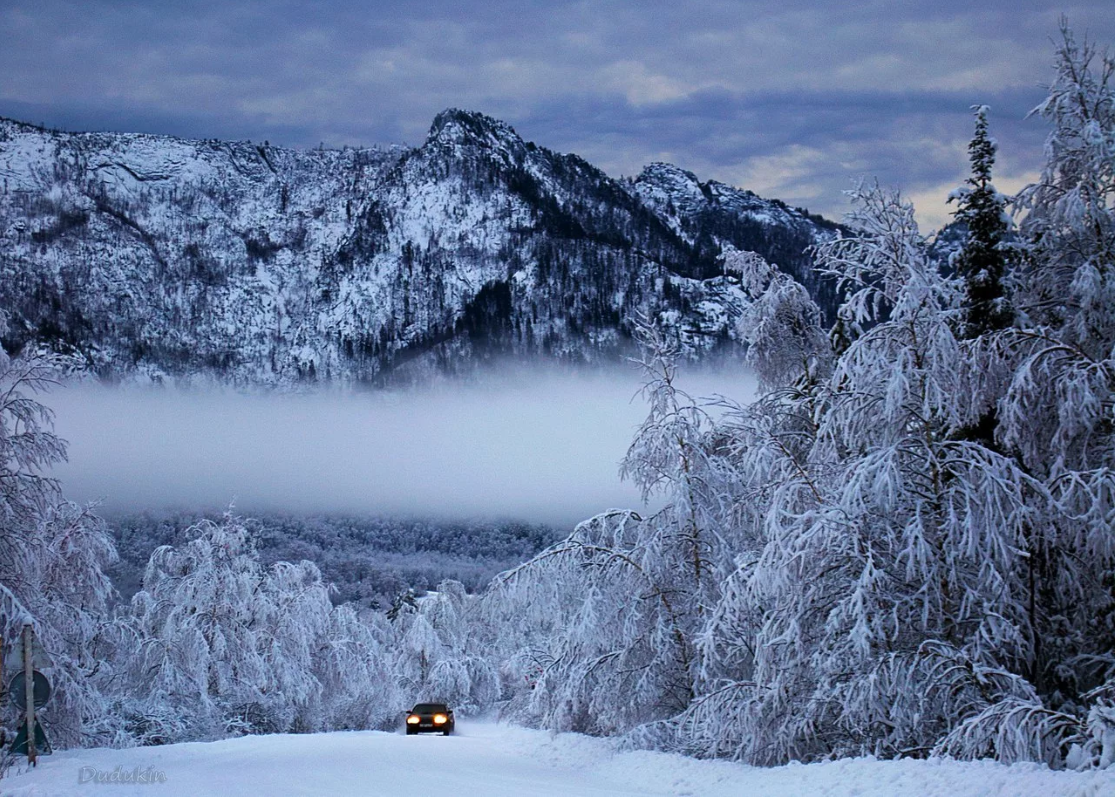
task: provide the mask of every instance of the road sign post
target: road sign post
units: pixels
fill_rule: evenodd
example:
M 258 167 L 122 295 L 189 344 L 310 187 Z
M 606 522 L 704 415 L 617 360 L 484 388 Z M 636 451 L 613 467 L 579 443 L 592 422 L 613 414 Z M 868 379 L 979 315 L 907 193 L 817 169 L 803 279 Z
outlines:
M 12 755 L 26 755 L 28 751 L 28 741 L 27 724 L 25 720 L 20 724 L 10 749 Z M 34 742 L 35 750 L 37 755 L 48 755 L 52 753 L 52 748 L 41 723 L 35 725 Z
M 30 764 L 35 767 L 39 755 L 49 755 L 52 751 L 42 723 L 38 719 L 36 710 L 43 707 L 50 699 L 52 690 L 49 679 L 36 668 L 52 668 L 53 663 L 34 635 L 33 627 L 29 623 L 23 627 L 20 644 L 16 645 L 6 658 L 0 640 L 0 689 L 2 689 L 2 678 L 5 671 L 15 671 L 15 675 L 7 685 L 7 693 L 23 716 L 9 752 L 18 755 L 27 755 Z
M 51 685 L 48 679 L 42 672 L 35 670 L 33 674 L 33 681 L 32 690 L 34 706 L 37 710 L 43 708 L 49 700 L 52 692 Z M 27 696 L 25 672 L 21 670 L 11 679 L 7 689 L 11 693 L 12 701 L 21 712 L 25 710 Z
M 31 624 L 23 626 L 23 650 L 25 685 L 27 737 L 27 752 L 28 762 L 33 766 L 37 765 L 36 737 L 34 687 L 34 672 L 32 663 L 33 655 L 33 630 Z

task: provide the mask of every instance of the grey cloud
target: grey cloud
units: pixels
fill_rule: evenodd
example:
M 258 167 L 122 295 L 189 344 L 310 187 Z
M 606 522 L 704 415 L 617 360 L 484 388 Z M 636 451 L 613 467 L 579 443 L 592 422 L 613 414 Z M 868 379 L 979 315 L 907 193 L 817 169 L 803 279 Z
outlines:
M 1024 118 L 1042 96 L 1040 89 L 1015 89 L 998 92 L 793 92 L 741 95 L 722 90 L 703 92 L 674 102 L 636 108 L 620 98 L 555 100 L 530 111 L 516 129 L 552 148 L 579 153 L 614 174 L 632 174 L 660 154 L 704 178 L 739 184 L 753 162 L 805 147 L 820 154 L 804 177 L 785 174 L 783 183 L 773 186 L 742 185 L 838 218 L 843 211 L 841 192 L 860 176 L 875 176 L 912 194 L 954 178 L 958 185 L 967 170 L 965 147 L 972 134 L 972 104 L 990 104 L 993 133 L 1000 142 L 1000 162 L 1016 173 L 1037 167 L 1046 130 L 1039 120 Z M 927 138 L 937 144 L 932 149 L 925 146 Z M 815 192 L 817 184 L 823 187 L 819 198 Z
M 669 158 L 707 178 L 736 182 L 765 174 L 757 189 L 788 192 L 782 199 L 836 213 L 850 172 L 861 171 L 916 190 L 942 184 L 964 174 L 963 144 L 970 132 L 967 105 L 990 102 L 1007 169 L 1021 175 L 1040 159 L 1040 126 L 1017 121 L 1041 95 L 1033 86 L 1048 76 L 1052 37 L 1061 7 L 1048 2 L 869 2 L 823 6 L 802 0 L 777 3 L 710 0 L 694 3 L 624 0 L 593 2 L 390 0 L 375 2 L 74 2 L 14 0 L 0 9 L 0 113 L 69 128 L 134 129 L 191 136 L 249 138 L 299 146 L 420 142 L 434 114 L 448 105 L 480 110 L 505 119 L 543 145 L 580 154 L 614 173 L 634 173 L 649 160 Z M 1080 2 L 1064 9 L 1075 27 L 1106 43 L 1115 40 L 1115 21 L 1106 2 Z

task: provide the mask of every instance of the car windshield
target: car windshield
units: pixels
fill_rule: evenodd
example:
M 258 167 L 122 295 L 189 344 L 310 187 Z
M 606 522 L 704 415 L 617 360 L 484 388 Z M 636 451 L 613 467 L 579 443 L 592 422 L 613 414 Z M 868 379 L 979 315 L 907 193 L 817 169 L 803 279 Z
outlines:
M 417 714 L 432 713 L 443 713 L 447 712 L 447 706 L 444 704 L 417 704 L 414 708 L 412 712 Z

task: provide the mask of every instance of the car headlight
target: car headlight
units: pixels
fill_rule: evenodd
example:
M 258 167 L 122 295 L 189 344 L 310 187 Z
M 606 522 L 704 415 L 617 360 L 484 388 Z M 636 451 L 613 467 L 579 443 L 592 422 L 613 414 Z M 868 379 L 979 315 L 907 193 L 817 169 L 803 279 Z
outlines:
M 434 723 L 439 725 L 447 723 L 448 719 L 446 715 L 442 714 L 438 714 L 434 716 Z
M 411 715 L 406 718 L 406 723 L 412 725 L 420 723 L 420 717 L 416 715 Z

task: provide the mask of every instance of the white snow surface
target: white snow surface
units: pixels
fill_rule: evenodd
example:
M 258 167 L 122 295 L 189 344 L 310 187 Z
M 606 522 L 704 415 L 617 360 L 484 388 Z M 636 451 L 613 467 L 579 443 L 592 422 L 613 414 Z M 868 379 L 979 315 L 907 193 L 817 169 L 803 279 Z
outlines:
M 367 731 L 301 735 L 252 736 L 215 742 L 126 749 L 63 750 L 43 759 L 35 770 L 12 771 L 0 784 L 0 794 L 13 797 L 41 797 L 47 795 L 159 795 L 163 797 L 206 795 L 390 795 L 418 793 L 475 797 L 583 795 L 666 795 L 797 797 L 804 795 L 878 797 L 906 795 L 961 797 L 1098 797 L 1115 794 L 1115 772 L 1066 772 L 1031 764 L 1002 765 L 992 762 L 848 759 L 824 763 L 765 768 L 644 751 L 619 751 L 615 741 L 568 733 L 558 735 L 494 722 L 458 720 L 456 735 L 449 737 Z M 93 771 L 104 777 L 136 772 L 165 775 L 165 781 L 145 784 L 93 782 Z

